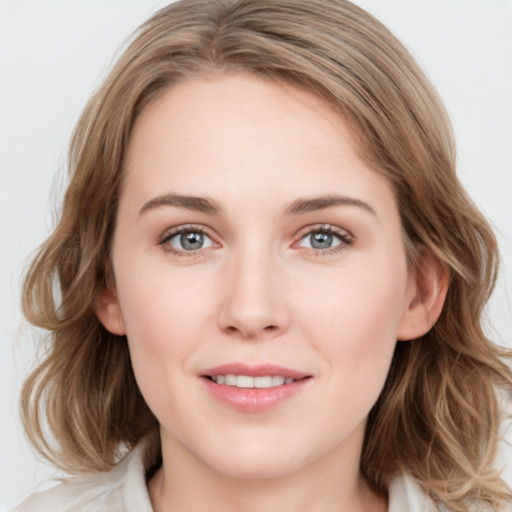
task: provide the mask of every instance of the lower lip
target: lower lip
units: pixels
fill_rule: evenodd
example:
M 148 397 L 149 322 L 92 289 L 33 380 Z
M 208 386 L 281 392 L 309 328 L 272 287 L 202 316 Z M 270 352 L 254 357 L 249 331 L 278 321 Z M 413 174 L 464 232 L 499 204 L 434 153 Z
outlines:
M 207 378 L 202 378 L 208 391 L 217 399 L 221 402 L 237 410 L 248 412 L 260 412 L 265 411 L 277 406 L 298 393 L 304 388 L 311 379 L 309 378 L 299 380 L 292 383 L 268 388 L 241 388 L 218 384 Z

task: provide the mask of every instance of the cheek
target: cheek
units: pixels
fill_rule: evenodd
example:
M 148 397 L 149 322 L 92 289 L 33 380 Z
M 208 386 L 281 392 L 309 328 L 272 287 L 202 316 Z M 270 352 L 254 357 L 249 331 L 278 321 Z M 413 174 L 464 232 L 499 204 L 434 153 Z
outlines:
M 136 260 L 132 262 L 127 261 L 119 264 L 116 278 L 120 284 L 119 289 L 119 294 L 124 321 L 129 336 L 136 340 L 143 340 L 146 345 L 152 345 L 152 349 L 163 349 L 180 342 L 183 333 L 188 337 L 192 336 L 197 323 L 193 319 L 199 320 L 199 312 L 205 311 L 208 298 L 205 294 L 204 279 L 199 275 L 195 275 L 193 271 L 187 273 L 174 270 L 167 264 L 161 264 L 160 259 L 147 262 L 143 260 L 139 266 Z M 186 333 L 182 332 L 185 328 Z
M 404 295 L 407 283 L 407 272 L 405 264 L 389 262 L 385 265 L 367 265 L 341 272 L 314 293 L 302 294 L 306 299 L 301 303 L 303 323 L 299 328 L 309 333 L 310 340 L 314 338 L 317 350 L 323 352 L 333 375 L 350 382 L 351 387 L 374 381 L 378 387 L 384 382 L 396 343 L 398 330 L 404 309 Z
M 206 312 L 213 310 L 203 289 L 201 294 L 199 282 L 193 279 L 180 279 L 178 275 L 171 275 L 163 269 L 157 270 L 155 266 L 149 271 L 138 271 L 123 272 L 123 267 L 119 265 L 118 280 L 122 285 L 119 291 L 121 305 L 133 367 L 139 386 L 149 405 L 171 399 L 165 392 L 173 382 L 177 375 L 173 368 L 187 369 L 191 367 L 191 358 L 201 339 L 200 333 Z

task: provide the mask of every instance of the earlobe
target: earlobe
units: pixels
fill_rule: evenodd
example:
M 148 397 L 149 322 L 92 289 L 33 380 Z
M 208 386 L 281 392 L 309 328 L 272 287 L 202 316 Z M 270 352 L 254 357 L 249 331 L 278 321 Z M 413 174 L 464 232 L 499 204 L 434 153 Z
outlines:
M 112 286 L 109 286 L 105 289 L 96 297 L 94 308 L 97 317 L 106 329 L 113 334 L 120 335 L 125 335 L 126 333 L 124 322 L 116 292 Z
M 396 339 L 403 341 L 416 339 L 427 333 L 436 322 L 441 314 L 447 294 L 449 283 L 449 274 L 447 268 L 436 258 L 430 253 L 423 253 L 419 259 L 416 269 L 410 277 L 411 281 L 410 286 L 411 290 L 407 308 L 403 314 Z

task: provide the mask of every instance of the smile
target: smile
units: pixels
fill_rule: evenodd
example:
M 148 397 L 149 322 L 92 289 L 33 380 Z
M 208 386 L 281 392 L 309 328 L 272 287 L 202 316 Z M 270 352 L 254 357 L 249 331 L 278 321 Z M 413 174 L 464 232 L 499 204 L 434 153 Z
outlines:
M 255 365 L 236 362 L 210 368 L 199 375 L 207 393 L 218 402 L 229 408 L 244 412 L 254 413 L 267 411 L 273 409 L 309 388 L 313 380 L 313 375 L 290 368 L 268 364 Z
M 240 388 L 257 388 L 259 389 L 275 387 L 293 383 L 296 379 L 290 377 L 278 376 L 262 376 L 254 377 L 247 375 L 238 375 L 229 374 L 225 375 L 219 375 L 211 376 L 211 380 L 217 384 L 218 384 Z

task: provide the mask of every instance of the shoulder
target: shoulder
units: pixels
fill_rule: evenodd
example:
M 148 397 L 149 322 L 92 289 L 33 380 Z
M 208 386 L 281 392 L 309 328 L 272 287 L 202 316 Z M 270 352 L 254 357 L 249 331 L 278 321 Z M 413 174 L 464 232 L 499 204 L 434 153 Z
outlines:
M 425 494 L 418 484 L 413 478 L 406 474 L 401 474 L 393 479 L 389 486 L 389 512 L 400 512 L 404 511 L 413 512 L 438 512 L 438 508 L 433 500 Z
M 67 479 L 57 486 L 45 491 L 36 493 L 32 495 L 21 504 L 15 508 L 13 512 L 96 512 L 111 510 L 114 512 L 120 512 L 123 510 L 114 505 L 118 488 L 115 486 L 110 486 L 108 481 L 102 482 L 101 486 L 96 485 L 96 479 L 92 477 L 85 477 L 77 479 Z
M 144 446 L 137 446 L 128 456 L 111 470 L 107 472 L 66 479 L 54 488 L 34 494 L 13 510 L 13 512 L 152 512 L 145 477 L 145 468 L 143 462 Z

